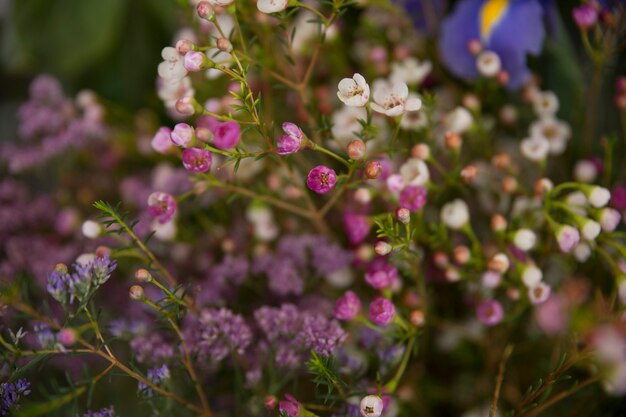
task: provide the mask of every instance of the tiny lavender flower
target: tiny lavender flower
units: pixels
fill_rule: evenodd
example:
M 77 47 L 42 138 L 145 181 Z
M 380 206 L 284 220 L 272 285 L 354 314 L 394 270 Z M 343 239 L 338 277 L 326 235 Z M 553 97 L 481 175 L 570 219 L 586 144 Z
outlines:
M 392 321 L 395 315 L 395 307 L 393 303 L 389 300 L 383 297 L 377 297 L 370 305 L 370 317 L 371 321 L 378 325 L 383 326 L 389 325 Z
M 162 383 L 170 378 L 170 371 L 168 366 L 165 364 L 160 367 L 149 369 L 147 372 L 147 379 L 151 382 L 156 385 L 161 385 Z M 153 392 L 146 384 L 139 380 L 138 385 L 138 390 L 148 397 L 152 396 Z
M 113 408 L 112 406 L 108 408 L 104 408 L 99 411 L 89 411 L 82 416 L 85 417 L 115 417 L 115 413 Z
M 365 281 L 375 289 L 382 289 L 391 287 L 398 276 L 398 272 L 396 268 L 391 265 L 383 258 L 378 258 L 372 262 L 365 275 Z
M 426 204 L 427 194 L 426 188 L 419 186 L 410 186 L 404 188 L 400 194 L 399 201 L 399 205 L 414 212 L 420 210 Z
M 150 215 L 156 218 L 159 223 L 164 224 L 170 221 L 173 217 L 177 208 L 177 204 L 175 198 L 170 194 L 162 192 L 153 192 L 148 198 L 148 211 Z
M 327 193 L 335 186 L 337 178 L 334 170 L 330 168 L 323 165 L 320 165 L 313 168 L 309 173 L 307 179 L 307 184 L 308 188 L 315 192 L 319 194 L 323 194 Z
M 342 297 L 337 300 L 333 316 L 340 320 L 352 320 L 359 312 L 361 308 L 361 303 L 359 297 L 352 291 L 347 291 Z
M 302 149 L 305 140 L 305 136 L 301 129 L 296 125 L 292 123 L 286 122 L 282 126 L 284 133 L 277 141 L 277 153 L 280 155 L 286 155 L 298 152 Z
M 25 379 L 20 379 L 15 382 L 5 382 L 0 385 L 0 416 L 7 416 L 11 415 L 11 411 L 16 409 L 15 408 L 19 405 L 17 404 L 21 397 L 29 395 L 31 392 L 30 388 L 31 384 Z
M 211 167 L 212 161 L 212 154 L 208 150 L 196 148 L 188 148 L 183 151 L 182 156 L 182 160 L 184 168 L 189 171 L 196 173 L 203 173 L 209 171 Z
M 490 326 L 494 325 L 500 322 L 503 318 L 504 314 L 502 306 L 498 301 L 494 300 L 487 300 L 480 303 L 476 309 L 476 313 L 479 320 L 484 324 Z

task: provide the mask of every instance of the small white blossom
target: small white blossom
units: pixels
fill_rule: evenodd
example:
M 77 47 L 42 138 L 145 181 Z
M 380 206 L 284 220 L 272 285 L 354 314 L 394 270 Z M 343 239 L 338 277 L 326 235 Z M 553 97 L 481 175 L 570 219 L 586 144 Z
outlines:
M 447 130 L 461 134 L 468 130 L 472 126 L 473 118 L 469 110 L 464 107 L 459 106 L 450 112 L 445 116 L 445 126 Z
M 379 80 L 374 81 L 373 92 L 373 96 L 374 102 L 370 105 L 373 111 L 384 114 L 390 117 L 396 117 L 408 112 L 418 111 L 421 107 L 421 99 L 414 97 L 409 99 L 409 91 L 406 83 L 393 80 Z
M 559 155 L 563 153 L 571 136 L 571 129 L 567 123 L 551 117 L 546 117 L 532 123 L 530 127 L 530 133 L 531 137 L 541 137 L 547 140 L 550 146 L 549 153 L 553 155 Z
M 383 400 L 378 396 L 373 395 L 369 395 L 361 399 L 360 404 L 360 412 L 363 417 L 378 417 L 382 414 L 383 408 Z
M 479 54 L 476 60 L 476 66 L 479 73 L 485 77 L 490 78 L 495 77 L 500 72 L 502 64 L 500 58 L 496 53 L 492 51 L 486 50 Z
M 415 158 L 411 158 L 401 166 L 399 172 L 403 179 L 406 186 L 422 186 L 427 183 L 430 179 L 430 175 L 429 170 L 427 164 L 423 161 L 419 159 Z
M 363 107 L 368 102 L 370 95 L 370 88 L 365 79 L 361 74 L 355 73 L 352 78 L 345 78 L 340 81 L 338 85 L 338 90 L 337 94 L 339 99 L 348 106 L 359 107 Z
M 532 230 L 528 229 L 520 229 L 515 232 L 514 236 L 513 241 L 516 247 L 523 251 L 527 251 L 533 248 L 535 244 L 537 239 L 536 234 Z
M 86 220 L 82 225 L 82 232 L 84 236 L 90 239 L 94 239 L 100 236 L 102 232 L 102 229 L 99 223 L 96 222 L 91 220 Z
M 187 75 L 187 71 L 184 66 L 183 56 L 173 47 L 164 47 L 161 54 L 164 61 L 159 64 L 158 69 L 158 75 L 165 80 L 170 80 L 181 79 Z
M 396 61 L 391 64 L 391 71 L 390 78 L 393 80 L 411 85 L 420 85 L 432 70 L 432 63 L 426 60 L 421 62 L 417 59 L 413 57 L 408 57 L 401 61 Z
M 546 301 L 550 297 L 551 291 L 551 287 L 544 283 L 540 281 L 540 282 L 528 289 L 528 294 L 529 298 L 532 304 L 540 304 Z
M 594 182 L 598 175 L 598 170 L 595 164 L 588 160 L 584 159 L 577 162 L 574 167 L 574 178 L 579 182 L 591 183 Z
M 558 98 L 554 92 L 548 91 L 536 93 L 533 99 L 533 108 L 536 114 L 540 117 L 552 117 L 556 114 L 559 109 L 559 102 Z
M 590 257 L 591 253 L 591 249 L 590 245 L 584 242 L 580 242 L 575 248 L 574 247 L 573 254 L 575 258 L 578 262 L 584 262 Z
M 257 6 L 258 10 L 262 12 L 267 14 L 276 13 L 285 10 L 288 4 L 288 0 L 257 0 Z
M 531 288 L 535 286 L 542 280 L 543 276 L 541 269 L 532 264 L 527 266 L 523 269 L 522 276 L 522 280 L 526 287 Z
M 523 156 L 532 161 L 537 162 L 543 161 L 547 156 L 550 149 L 550 144 L 545 138 L 541 137 L 531 137 L 523 140 L 520 144 L 520 150 Z
M 457 199 L 444 205 L 441 210 L 440 216 L 443 223 L 448 227 L 455 230 L 458 230 L 464 227 L 469 221 L 469 209 L 467 203 L 461 199 Z
M 600 224 L 593 220 L 588 219 L 582 226 L 581 231 L 584 238 L 591 241 L 595 239 L 599 234 L 601 232 L 601 228 Z
M 609 190 L 603 187 L 595 186 L 589 191 L 588 198 L 591 205 L 597 208 L 603 207 L 607 205 L 610 199 L 611 195 Z

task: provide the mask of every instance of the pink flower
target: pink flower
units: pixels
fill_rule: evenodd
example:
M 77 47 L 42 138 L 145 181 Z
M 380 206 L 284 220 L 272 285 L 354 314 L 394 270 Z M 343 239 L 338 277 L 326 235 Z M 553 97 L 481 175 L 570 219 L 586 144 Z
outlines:
M 335 186 L 337 178 L 334 170 L 330 168 L 323 165 L 320 165 L 313 168 L 309 173 L 307 179 L 307 184 L 308 188 L 315 192 L 319 194 L 323 194 L 327 193 Z
M 189 171 L 196 173 L 203 173 L 209 171 L 211 167 L 212 159 L 212 154 L 207 150 L 202 149 L 198 148 L 188 148 L 183 151 L 182 156 L 182 160 L 184 168 Z
M 209 64 L 209 60 L 205 53 L 197 51 L 190 51 L 185 54 L 183 59 L 184 67 L 187 71 L 194 72 L 198 72 L 206 68 Z
M 357 214 L 346 213 L 343 218 L 344 229 L 349 240 L 351 244 L 358 244 L 364 241 L 369 234 L 371 225 L 366 216 Z
M 285 394 L 286 400 L 280 401 L 279 405 L 279 409 L 281 413 L 285 414 L 291 417 L 299 417 L 300 413 L 300 404 L 293 396 L 289 394 Z
M 193 127 L 186 123 L 179 123 L 175 125 L 173 130 L 170 135 L 171 141 L 176 145 L 180 147 L 186 148 L 192 146 L 195 139 L 195 131 Z
M 370 305 L 370 317 L 371 321 L 380 326 L 385 326 L 389 325 L 392 321 L 395 315 L 395 307 L 393 303 L 389 300 L 383 297 L 377 297 Z
M 476 309 L 476 313 L 479 320 L 482 323 L 489 326 L 492 326 L 501 322 L 504 316 L 502 305 L 498 301 L 494 300 L 486 300 L 479 304 Z
M 547 301 L 536 308 L 534 313 L 535 319 L 539 327 L 548 335 L 552 336 L 563 333 L 567 324 L 568 320 L 565 303 L 562 298 L 557 296 L 558 297 L 550 297 Z
M 626 185 L 616 185 L 611 192 L 611 205 L 615 208 L 621 211 L 626 211 Z
M 296 125 L 287 121 L 286 123 L 283 123 L 282 128 L 285 134 L 279 137 L 277 141 L 277 153 L 280 155 L 286 155 L 290 154 L 295 153 L 302 149 L 305 137 L 301 129 Z
M 150 215 L 156 218 L 159 223 L 164 224 L 170 221 L 173 217 L 176 211 L 177 205 L 175 198 L 170 194 L 162 192 L 153 192 L 148 198 L 148 211 Z
M 371 263 L 365 276 L 365 281 L 371 286 L 376 289 L 390 288 L 398 276 L 398 272 L 396 268 L 391 265 L 383 258 L 377 258 Z
M 540 281 L 540 282 L 528 289 L 528 293 L 531 303 L 536 304 L 540 304 L 546 301 L 550 297 L 551 291 L 551 287 L 544 283 Z
M 621 215 L 617 210 L 610 208 L 605 208 L 600 211 L 599 218 L 599 222 L 602 228 L 606 232 L 611 232 L 615 230 L 621 220 Z
M 167 127 L 161 127 L 156 133 L 151 141 L 151 145 L 153 149 L 157 152 L 162 154 L 166 154 L 173 146 L 170 136 L 172 131 Z
M 225 150 L 229 150 L 235 148 L 238 144 L 240 140 L 241 133 L 239 124 L 233 121 L 226 121 L 228 122 L 219 123 L 213 131 L 214 137 L 214 142 L 215 146 L 221 149 Z
M 573 9 L 572 14 L 574 20 L 578 27 L 586 31 L 596 25 L 598 17 L 597 11 L 592 5 L 584 4 L 580 6 Z
M 340 320 L 352 320 L 359 312 L 361 308 L 361 304 L 360 300 L 356 294 L 352 291 L 347 291 L 342 297 L 337 300 L 333 316 Z
M 400 206 L 408 209 L 414 212 L 420 210 L 426 204 L 427 194 L 426 188 L 419 186 L 410 186 L 403 189 L 400 195 L 399 200 Z
M 562 252 L 567 253 L 571 252 L 578 244 L 580 240 L 580 235 L 579 231 L 575 228 L 571 226 L 567 225 L 561 225 L 557 231 L 556 236 L 559 246 Z

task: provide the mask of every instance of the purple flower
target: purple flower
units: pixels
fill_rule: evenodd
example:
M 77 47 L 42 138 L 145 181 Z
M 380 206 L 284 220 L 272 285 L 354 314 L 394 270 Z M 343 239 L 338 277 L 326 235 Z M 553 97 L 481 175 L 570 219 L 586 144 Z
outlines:
M 300 334 L 303 344 L 306 348 L 311 349 L 317 353 L 326 356 L 332 355 L 337 347 L 344 340 L 345 333 L 337 321 L 333 320 L 329 320 L 320 314 L 313 314 L 305 313 L 303 316 L 303 322 Z
M 48 281 L 47 290 L 52 297 L 60 303 L 65 304 L 68 302 L 68 298 L 70 291 L 71 277 L 67 271 L 67 268 L 56 268 L 53 272 L 49 274 Z
M 175 198 L 170 194 L 162 192 L 153 192 L 148 198 L 148 211 L 150 215 L 156 218 L 159 223 L 164 224 L 170 221 L 173 217 L 177 208 L 177 204 Z
M 170 378 L 170 371 L 168 366 L 165 364 L 161 366 L 147 370 L 147 380 L 151 382 L 156 385 L 160 385 L 166 380 Z M 138 381 L 138 390 L 148 397 L 152 396 L 153 392 L 144 382 Z
M 195 131 L 193 127 L 186 123 L 177 123 L 174 127 L 170 135 L 171 141 L 176 145 L 180 147 L 186 148 L 192 146 L 195 139 Z
M 160 334 L 153 331 L 146 335 L 138 336 L 133 338 L 130 343 L 130 346 L 138 362 L 141 363 L 155 365 L 161 365 L 171 359 L 174 355 L 174 349 L 170 343 L 166 342 Z
M 453 11 L 443 22 L 439 47 L 444 63 L 453 74 L 466 80 L 475 80 L 479 75 L 476 63 L 476 56 L 469 51 L 468 44 L 472 41 L 480 41 L 484 49 L 495 52 L 501 58 L 503 70 L 508 74 L 508 88 L 517 89 L 523 85 L 530 73 L 526 65 L 526 56 L 540 54 L 545 34 L 544 21 L 544 10 L 538 0 L 508 0 L 504 1 L 484 0 L 465 0 L 457 3 Z
M 281 413 L 286 415 L 290 417 L 299 417 L 300 413 L 300 404 L 293 396 L 289 394 L 285 394 L 285 400 L 279 402 L 279 409 Z
M 480 322 L 486 325 L 491 326 L 496 324 L 502 321 L 504 314 L 502 306 L 498 301 L 494 300 L 487 300 L 482 302 L 477 306 L 476 311 L 477 316 Z
M 76 298 L 80 303 L 84 302 L 102 285 L 109 280 L 112 273 L 116 268 L 117 262 L 110 260 L 109 255 L 106 254 L 101 257 L 97 256 L 91 261 L 84 264 L 78 263 L 74 264 L 75 273 L 72 274 L 70 288 L 70 304 Z
M 188 148 L 183 151 L 182 156 L 182 160 L 184 168 L 189 171 L 196 173 L 203 173 L 209 171 L 211 167 L 212 159 L 212 154 L 207 150 L 196 148 Z
M 398 277 L 398 273 L 397 269 L 388 263 L 385 258 L 377 257 L 370 265 L 365 275 L 365 281 L 371 286 L 376 289 L 382 289 L 390 287 Z
M 615 208 L 621 211 L 626 211 L 626 185 L 617 185 L 612 189 L 611 194 L 611 205 Z
M 240 128 L 239 124 L 233 121 L 229 121 L 220 123 L 215 127 L 213 131 L 214 137 L 214 142 L 215 146 L 221 149 L 225 150 L 229 150 L 234 148 L 238 145 L 241 135 Z
M 427 197 L 427 192 L 426 188 L 419 186 L 409 186 L 404 188 L 400 194 L 399 200 L 400 206 L 408 209 L 414 212 L 419 210 L 425 206 Z
M 112 406 L 110 407 L 101 409 L 100 411 L 89 411 L 82 416 L 84 417 L 115 417 L 115 413 L 113 408 Z
M 342 320 L 351 320 L 356 317 L 359 312 L 361 308 L 361 303 L 359 297 L 352 291 L 347 291 L 344 295 L 337 300 L 335 309 L 333 314 L 337 319 Z
M 28 395 L 31 393 L 30 384 L 26 379 L 20 379 L 15 382 L 5 382 L 0 384 L 0 416 L 7 416 L 11 415 L 11 410 L 15 409 L 20 398 Z
M 277 153 L 280 155 L 286 155 L 298 152 L 302 147 L 305 137 L 302 131 L 298 126 L 290 122 L 286 122 L 282 124 L 282 128 L 285 134 L 280 136 L 277 142 Z
M 323 194 L 327 193 L 335 186 L 337 178 L 334 170 L 330 168 L 323 165 L 320 165 L 313 168 L 309 173 L 307 179 L 307 184 L 308 188 L 315 192 L 319 194 Z
M 370 305 L 370 320 L 376 324 L 380 326 L 385 326 L 389 325 L 392 321 L 395 315 L 395 307 L 393 303 L 389 300 L 383 297 L 377 297 Z
M 584 4 L 573 9 L 572 14 L 574 20 L 576 24 L 580 29 L 587 30 L 593 27 L 597 23 L 598 15 L 596 8 L 590 4 Z
M 351 244 L 355 245 L 360 243 L 364 241 L 369 234 L 371 225 L 367 217 L 367 216 L 357 214 L 345 213 L 343 219 L 344 229 L 349 240 Z

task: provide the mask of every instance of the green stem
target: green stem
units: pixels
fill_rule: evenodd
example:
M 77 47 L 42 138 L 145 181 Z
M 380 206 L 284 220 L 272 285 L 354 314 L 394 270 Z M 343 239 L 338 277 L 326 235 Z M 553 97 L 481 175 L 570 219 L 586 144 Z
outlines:
M 385 386 L 386 392 L 391 393 L 395 392 L 405 372 L 417 337 L 413 334 L 410 338 L 405 350 L 400 364 L 394 376 Z
M 347 160 L 333 152 L 322 146 L 316 143 L 311 142 L 312 144 L 312 150 L 317 151 L 319 151 L 328 155 L 337 160 L 346 166 L 346 167 L 351 168 L 352 165 Z

